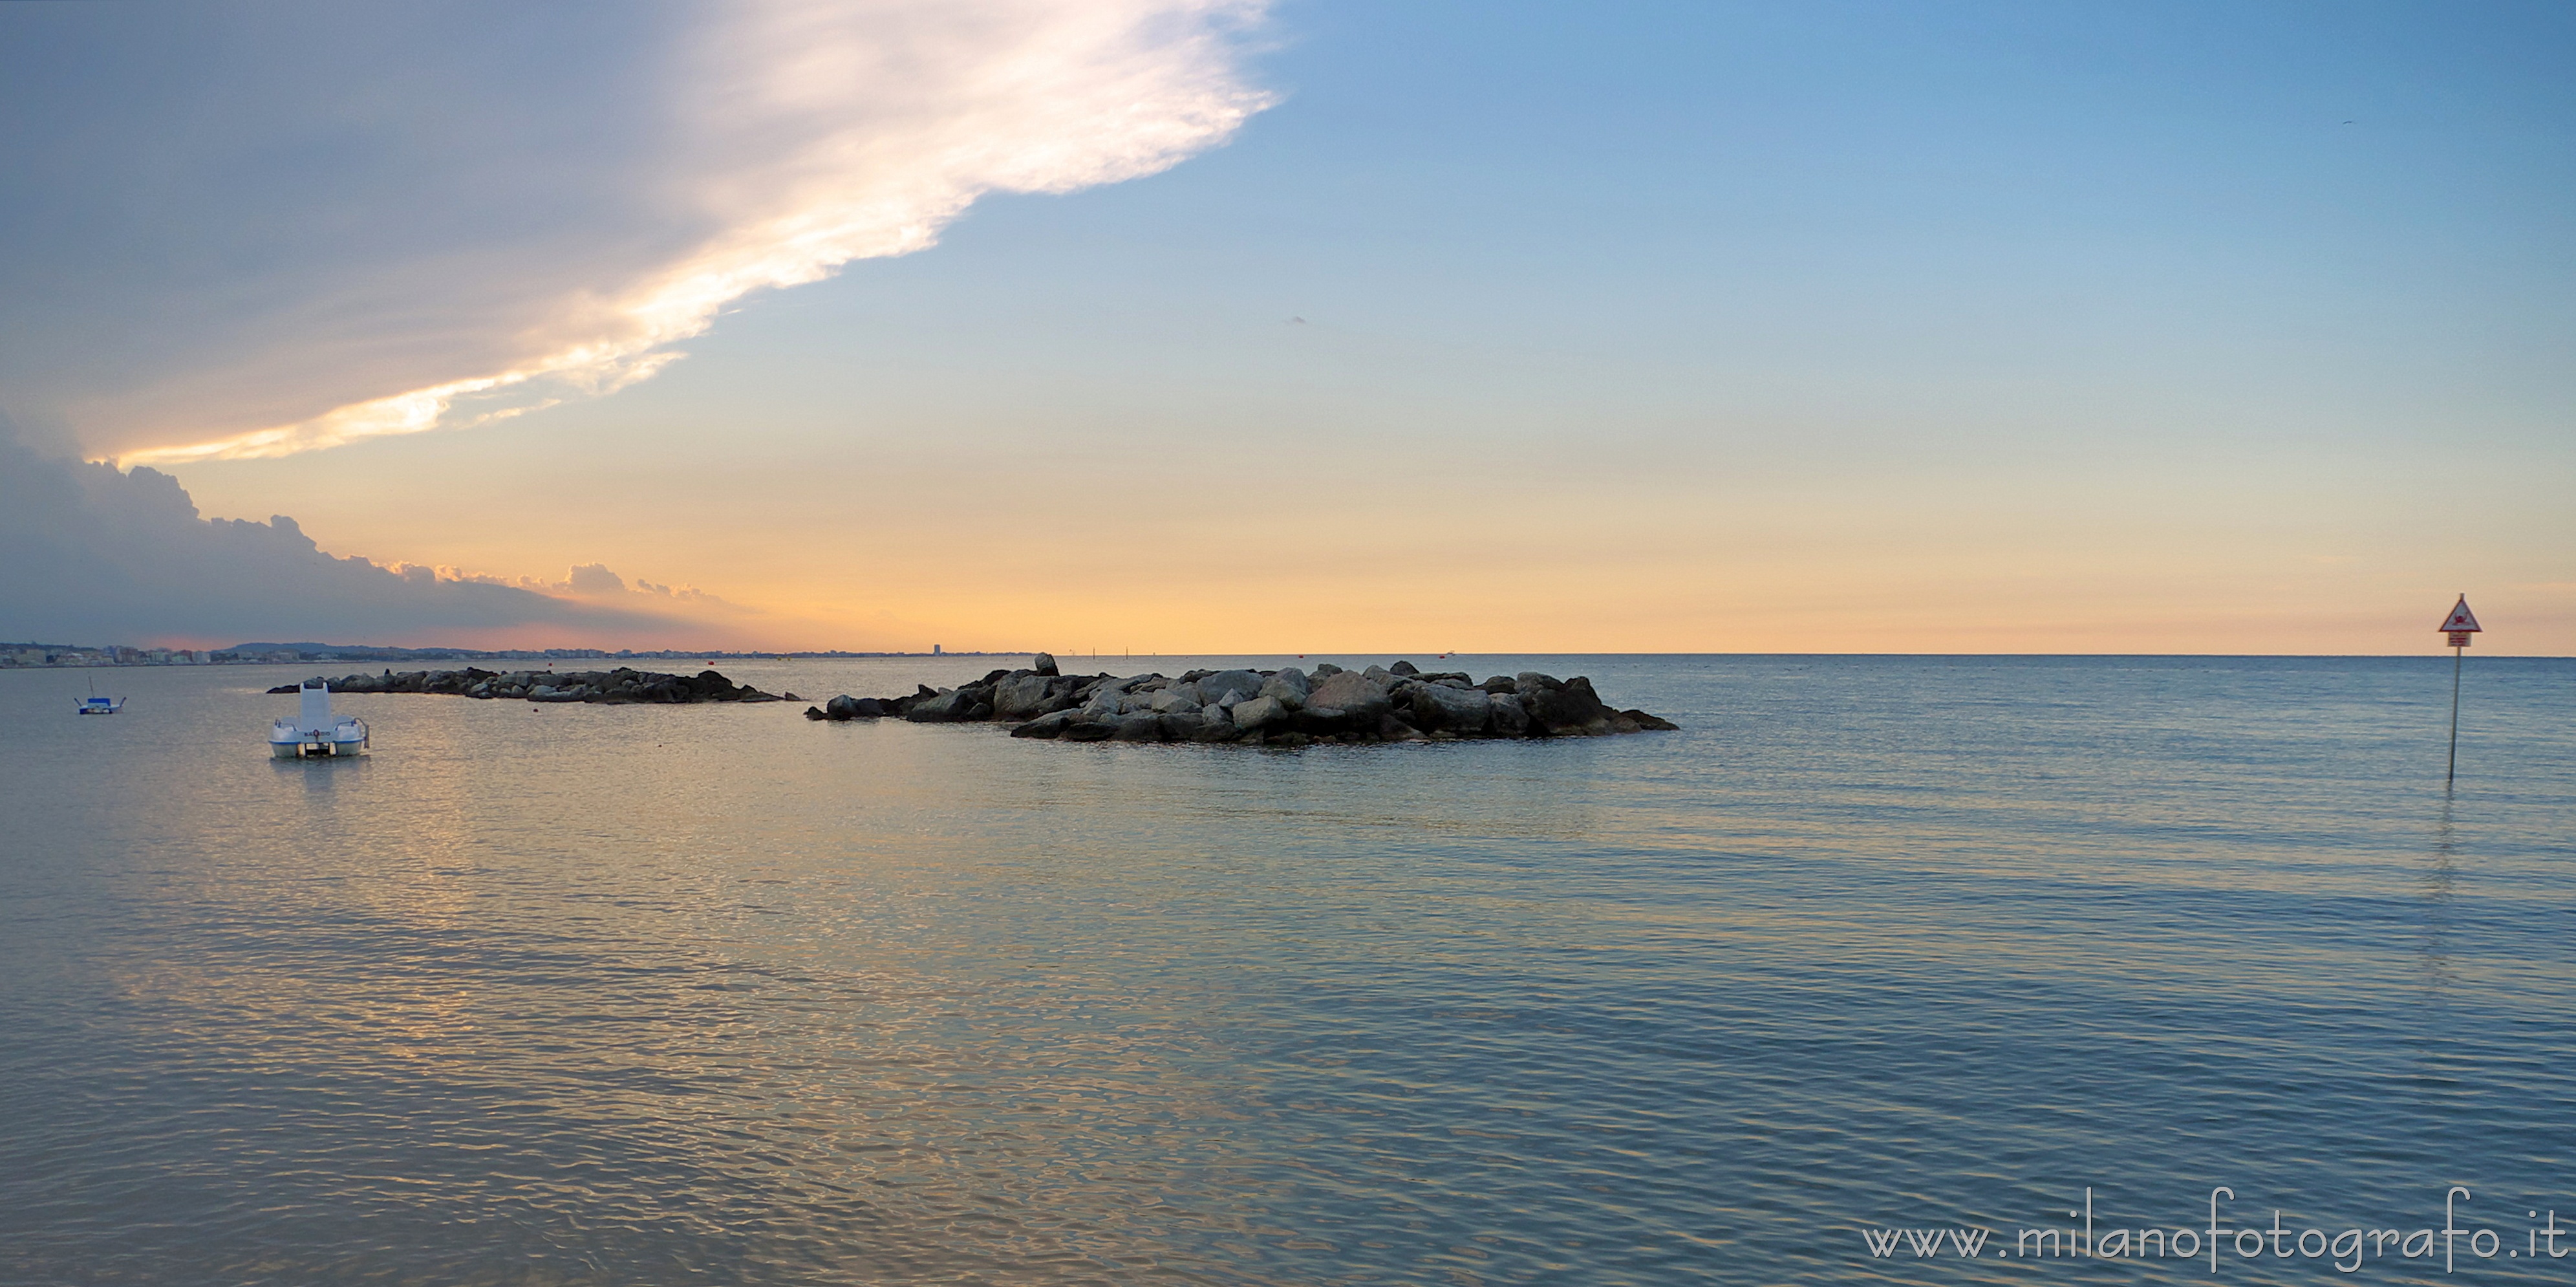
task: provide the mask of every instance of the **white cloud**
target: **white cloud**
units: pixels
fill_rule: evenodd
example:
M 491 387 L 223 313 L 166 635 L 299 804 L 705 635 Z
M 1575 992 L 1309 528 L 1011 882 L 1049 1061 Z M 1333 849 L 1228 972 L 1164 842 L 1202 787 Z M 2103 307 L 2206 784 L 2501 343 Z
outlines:
M 567 180 L 519 169 L 547 166 L 551 152 L 517 142 L 511 113 L 490 111 L 455 128 L 489 131 L 508 164 L 435 152 L 428 173 L 388 180 L 381 193 L 346 200 L 345 218 L 385 217 L 390 245 L 333 244 L 331 256 L 356 266 L 310 298 L 249 302 L 257 352 L 234 350 L 65 391 L 44 408 L 89 447 L 132 463 L 271 456 L 490 420 L 649 379 L 731 304 L 756 291 L 818 281 L 851 261 L 920 251 L 984 193 L 1060 193 L 1151 174 L 1222 141 L 1268 101 L 1242 74 L 1243 35 L 1260 16 L 1259 0 L 885 0 L 854 4 L 764 0 L 711 9 L 615 56 L 660 63 L 657 76 L 604 77 L 608 92 L 648 93 L 598 125 L 628 160 Z M 505 207 L 509 226 L 468 245 L 433 217 L 440 200 L 476 219 Z M 492 194 L 492 183 L 564 204 L 568 222 L 542 220 Z M 456 87 L 436 79 L 385 93 L 420 95 L 422 112 Z

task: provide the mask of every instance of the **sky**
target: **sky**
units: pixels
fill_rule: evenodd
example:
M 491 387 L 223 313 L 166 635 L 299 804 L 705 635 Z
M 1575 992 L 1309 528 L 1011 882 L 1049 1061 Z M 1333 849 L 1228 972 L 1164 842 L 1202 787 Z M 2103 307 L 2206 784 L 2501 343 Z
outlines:
M 1493 4 L 770 0 L 752 5 L 0 5 L 0 268 L 0 542 L 0 637 L 217 644 L 252 638 L 398 643 L 1111 652 L 1973 652 L 2434 653 L 2452 596 L 2467 592 L 2496 655 L 2576 653 L 2576 9 L 2546 4 Z

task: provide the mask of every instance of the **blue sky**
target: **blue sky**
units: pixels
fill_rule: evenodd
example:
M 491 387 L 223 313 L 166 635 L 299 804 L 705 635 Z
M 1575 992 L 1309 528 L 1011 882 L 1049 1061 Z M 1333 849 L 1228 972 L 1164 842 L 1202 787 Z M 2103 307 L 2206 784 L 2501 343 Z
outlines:
M 284 456 L 168 465 L 211 514 L 293 513 L 330 550 L 528 577 L 595 560 L 773 610 L 776 629 L 1014 642 L 1141 621 L 1147 648 L 1322 646 L 1764 648 L 1763 613 L 1794 612 L 1801 646 L 1878 650 L 2409 651 L 2459 588 L 2505 608 L 2527 652 L 2576 646 L 2570 202 L 2576 171 L 2576 9 L 2533 5 L 1937 5 L 1442 6 L 1286 3 L 1232 43 L 1235 74 L 1277 101 L 1166 170 L 1060 194 L 985 194 L 924 252 L 858 260 L 825 281 L 747 295 L 649 381 L 502 421 Z M 466 124 L 405 156 L 430 172 L 506 165 L 525 244 L 649 246 L 700 230 L 592 175 L 651 154 L 649 29 L 591 46 L 559 33 L 566 74 L 540 76 L 506 148 Z M 159 315 L 205 326 L 208 300 L 283 289 L 376 251 L 360 237 L 332 257 L 242 270 Z M 73 404 L 0 374 L 0 408 L 44 434 L 111 449 Z M 1275 607 L 1252 612 L 1214 588 L 1289 550 L 1301 555 Z M 460 196 L 419 217 L 454 249 L 499 215 Z M 527 58 L 456 56 L 458 84 L 529 82 Z M 314 203 L 348 199 L 341 175 L 384 175 L 359 157 L 313 161 Z M 493 455 L 554 453 L 605 464 L 494 479 Z M 1512 597 L 1535 575 L 1603 605 L 1570 615 Z M 1397 549 L 1454 571 L 1427 588 L 1387 558 Z M 356 71 L 274 110 L 348 100 Z M 75 171 L 118 159 L 39 140 Z M 459 20 L 407 39 L 472 41 L 478 24 Z M 105 75 L 146 65 L 93 38 Z M 835 615 L 864 586 L 871 616 Z

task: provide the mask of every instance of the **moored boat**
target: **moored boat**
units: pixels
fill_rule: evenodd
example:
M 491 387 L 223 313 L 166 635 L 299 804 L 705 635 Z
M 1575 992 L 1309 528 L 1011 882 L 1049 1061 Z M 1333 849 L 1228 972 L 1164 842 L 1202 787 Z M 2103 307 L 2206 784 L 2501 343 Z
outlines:
M 308 683 L 299 687 L 299 715 L 294 719 L 279 719 L 274 723 L 270 739 L 273 757 L 280 759 L 327 758 L 361 755 L 369 750 L 370 736 L 365 721 L 353 716 L 335 718 L 330 709 L 329 685 Z

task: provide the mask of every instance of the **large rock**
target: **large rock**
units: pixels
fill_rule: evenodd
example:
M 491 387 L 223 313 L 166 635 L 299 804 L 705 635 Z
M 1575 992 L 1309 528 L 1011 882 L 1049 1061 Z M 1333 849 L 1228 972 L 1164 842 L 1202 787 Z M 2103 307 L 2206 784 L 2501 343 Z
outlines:
M 1415 683 L 1406 686 L 1405 693 L 1409 700 L 1408 721 L 1417 728 L 1428 731 L 1447 731 L 1464 737 L 1483 733 L 1492 719 L 1492 702 L 1486 693 L 1472 689 L 1451 688 L 1445 685 Z
M 1236 669 L 1218 672 L 1202 677 L 1197 684 L 1204 703 L 1225 704 L 1224 697 L 1230 692 L 1240 695 L 1238 699 L 1248 699 L 1262 694 L 1266 680 L 1264 676 L 1254 671 Z
M 1519 677 L 1520 697 L 1535 727 L 1552 736 L 1601 735 L 1609 733 L 1612 711 L 1598 699 L 1588 679 L 1580 676 L 1560 682 L 1544 675 L 1526 674 Z
M 907 721 L 920 723 L 957 722 L 966 719 L 975 702 L 975 695 L 966 689 L 941 690 L 933 696 L 916 702 L 903 715 Z
M 1239 703 L 1230 710 L 1231 720 L 1239 731 L 1246 733 L 1256 732 L 1285 722 L 1292 712 L 1278 697 L 1263 696 Z
M 1202 742 L 1214 742 L 1229 741 L 1241 736 L 1242 730 L 1235 724 L 1228 709 L 1212 703 L 1202 708 L 1200 715 L 1200 727 L 1191 740 Z
M 1495 736 L 1512 737 L 1527 736 L 1530 723 L 1529 715 L 1518 697 L 1510 693 L 1491 693 L 1485 698 L 1489 703 L 1488 731 Z
M 1012 737 L 1027 738 L 1052 739 L 1063 735 L 1075 719 L 1077 712 L 1069 710 L 1048 713 L 1011 729 Z
M 1038 676 L 1054 677 L 1059 674 L 1058 662 L 1051 654 L 1042 652 L 1035 655 L 1031 668 Z
M 1081 718 L 1077 711 L 1074 718 L 1061 727 L 1060 740 L 1083 742 L 1108 740 L 1117 733 L 1116 722 L 1103 722 Z
M 1381 719 L 1375 731 L 1380 740 L 1391 742 L 1406 742 L 1427 740 L 1428 735 L 1405 720 L 1389 715 Z
M 1046 673 L 1022 672 L 997 680 L 992 689 L 991 701 L 996 719 L 1026 720 L 1048 711 L 1061 680 Z
M 1353 729 L 1374 729 L 1381 717 L 1390 713 L 1392 704 L 1387 689 L 1377 681 L 1362 673 L 1342 672 L 1326 678 L 1311 690 L 1299 719 L 1299 727 L 1309 732 L 1332 732 Z
M 1311 685 L 1305 673 L 1295 668 L 1282 668 L 1265 679 L 1255 696 L 1276 699 L 1285 709 L 1294 710 L 1303 708 L 1311 691 Z

